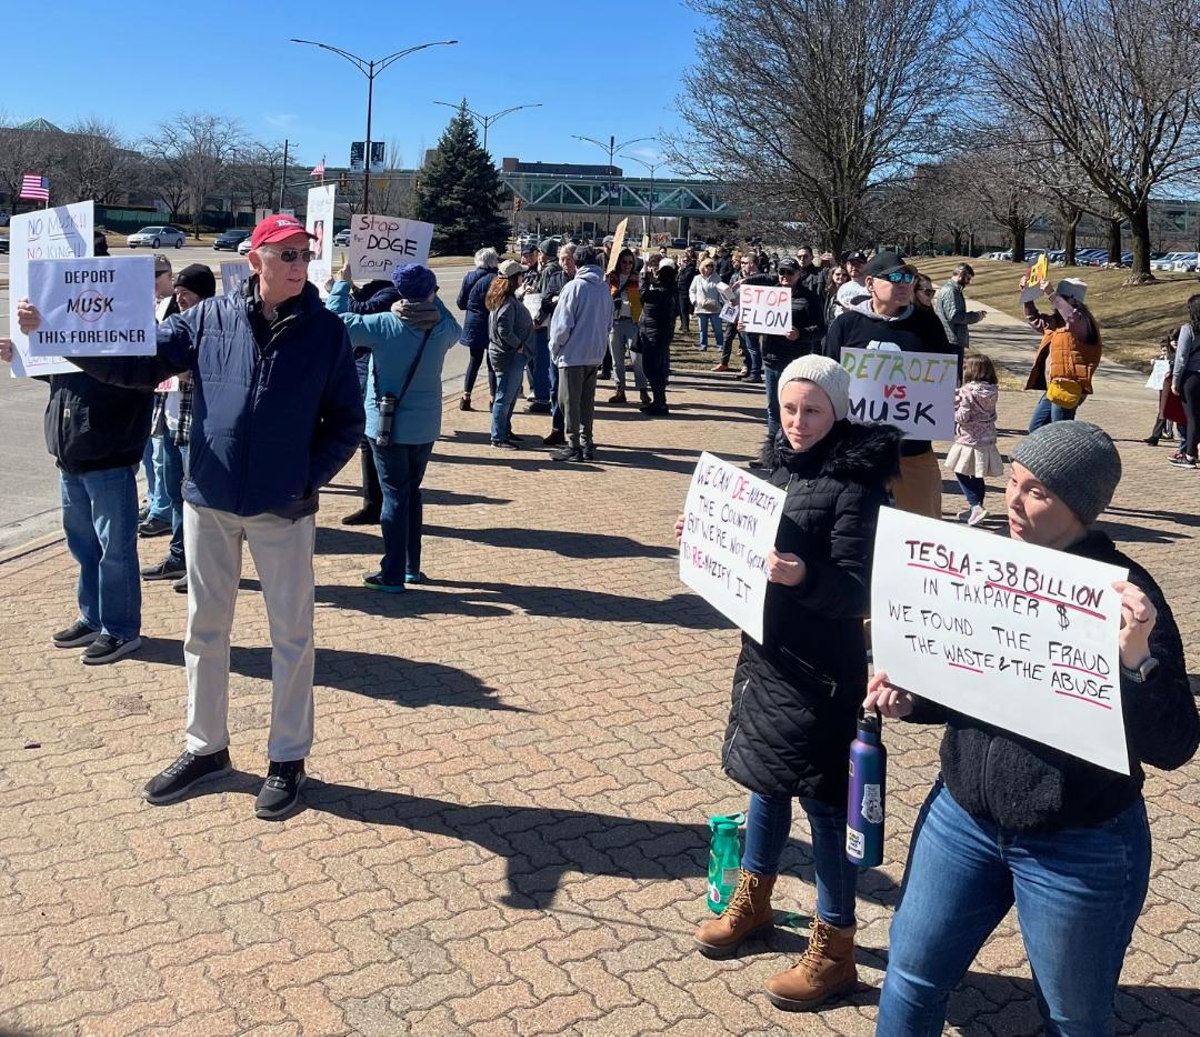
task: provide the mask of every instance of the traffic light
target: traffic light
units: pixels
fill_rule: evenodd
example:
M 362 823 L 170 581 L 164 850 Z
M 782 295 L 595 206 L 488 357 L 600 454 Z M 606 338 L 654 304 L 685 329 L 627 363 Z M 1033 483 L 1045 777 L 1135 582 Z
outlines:
M 349 182 L 348 175 L 345 171 L 339 174 L 338 183 L 338 190 L 343 193 L 348 192 Z
M 521 211 L 522 207 L 522 200 L 520 197 L 516 197 L 514 203 L 514 207 L 517 212 Z

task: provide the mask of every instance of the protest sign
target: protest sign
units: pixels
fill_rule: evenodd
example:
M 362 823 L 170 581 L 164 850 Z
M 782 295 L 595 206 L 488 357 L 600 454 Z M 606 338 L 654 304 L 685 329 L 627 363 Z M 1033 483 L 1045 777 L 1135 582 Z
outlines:
M 332 246 L 336 184 L 309 188 L 306 212 L 306 230 L 313 235 L 310 246 L 315 258 L 309 263 L 308 280 L 321 288 L 332 275 Z
M 729 302 L 725 304 L 720 312 L 720 319 L 724 322 L 730 324 L 735 324 L 739 321 L 740 311 L 738 304 L 734 302 Z
M 681 580 L 761 644 L 763 635 L 763 612 L 767 585 L 766 556 L 774 545 L 786 494 L 783 490 L 750 475 L 710 453 L 703 452 L 693 475 L 685 507 L 679 562 Z
M 840 361 L 850 375 L 850 419 L 861 422 L 880 422 L 892 425 L 913 439 L 949 441 L 954 439 L 954 409 L 958 359 L 954 354 L 903 353 L 896 349 L 867 349 L 843 347 Z
M 151 256 L 137 257 L 33 260 L 29 265 L 29 298 L 42 317 L 38 330 L 28 337 L 30 356 L 144 356 L 156 353 L 154 270 L 155 259 Z
M 10 373 L 12 377 L 39 376 L 78 371 L 77 367 L 59 355 L 35 357 L 29 352 L 28 338 L 19 331 L 16 311 L 17 301 L 29 295 L 29 264 L 31 260 L 63 258 L 80 258 L 93 256 L 94 202 L 86 201 L 13 216 L 10 223 L 9 300 L 9 319 L 10 335 L 14 343 L 14 353 Z
M 360 214 L 351 218 L 350 263 L 353 277 L 365 279 L 391 279 L 394 270 L 405 264 L 423 264 L 427 263 L 433 230 L 432 224 L 390 216 Z
M 790 286 L 743 284 L 738 286 L 740 314 L 746 333 L 776 335 L 786 335 L 792 330 L 792 292 Z
M 609 255 L 606 270 L 606 274 L 611 273 L 615 270 L 620 252 L 624 245 L 629 220 L 626 216 L 618 224 L 614 236 L 614 242 Z
M 887 672 L 892 683 L 969 716 L 1061 750 L 1111 770 L 1128 774 L 1119 671 L 1120 596 L 1111 585 L 1128 577 L 1124 569 L 885 507 L 880 513 L 875 542 L 872 585 L 872 641 L 876 668 Z
M 521 300 L 526 310 L 534 321 L 537 322 L 541 311 L 543 296 L 540 292 L 529 291 L 522 296 Z
M 1154 361 L 1152 370 L 1144 387 L 1158 391 L 1163 389 L 1171 372 L 1171 366 L 1169 361 L 1164 358 L 1159 358 Z
M 1026 276 L 1026 286 L 1022 291 L 1020 302 L 1023 304 L 1027 302 L 1035 302 L 1043 296 L 1043 291 L 1040 284 L 1047 279 L 1048 271 L 1048 260 L 1047 255 L 1044 251 L 1033 264 L 1028 268 Z
M 249 262 L 244 261 L 228 261 L 220 263 L 220 269 L 223 294 L 228 296 L 238 293 L 250 276 L 251 272 Z

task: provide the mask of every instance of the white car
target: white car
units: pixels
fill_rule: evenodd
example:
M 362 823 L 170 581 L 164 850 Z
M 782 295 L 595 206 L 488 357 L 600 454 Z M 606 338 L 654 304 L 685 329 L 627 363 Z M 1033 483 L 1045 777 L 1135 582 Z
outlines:
M 1170 252 L 1159 259 L 1151 261 L 1150 266 L 1153 270 L 1169 271 L 1174 269 L 1175 263 L 1184 256 L 1184 253 L 1178 252 Z
M 1172 268 L 1175 272 L 1191 273 L 1197 271 L 1198 260 L 1200 260 L 1200 253 L 1193 252 L 1178 253 Z
M 148 246 L 156 250 L 164 247 L 171 246 L 177 249 L 182 248 L 186 241 L 186 234 L 182 230 L 169 226 L 148 226 L 129 236 L 127 240 L 128 247 Z
M 251 237 L 247 236 L 238 244 L 237 249 L 238 254 L 244 256 L 248 254 L 251 249 Z

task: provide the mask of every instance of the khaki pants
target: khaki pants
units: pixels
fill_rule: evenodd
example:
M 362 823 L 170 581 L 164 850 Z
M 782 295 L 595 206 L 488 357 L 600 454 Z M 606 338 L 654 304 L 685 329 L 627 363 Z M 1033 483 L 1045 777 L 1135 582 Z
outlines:
M 889 488 L 894 498 L 895 507 L 900 510 L 936 519 L 942 518 L 941 490 L 942 486 L 941 470 L 935 454 L 931 450 L 915 456 L 901 456 L 900 475 L 890 483 Z
M 272 642 L 271 670 L 273 691 L 268 756 L 275 763 L 307 758 L 313 738 L 314 608 L 313 556 L 315 537 L 315 515 L 293 521 L 269 514 L 246 517 L 184 503 L 184 534 L 188 587 L 188 619 L 184 653 L 189 693 L 186 738 L 186 750 L 201 756 L 219 751 L 230 744 L 227 722 L 231 631 L 242 564 L 242 543 L 246 542 L 260 577 Z

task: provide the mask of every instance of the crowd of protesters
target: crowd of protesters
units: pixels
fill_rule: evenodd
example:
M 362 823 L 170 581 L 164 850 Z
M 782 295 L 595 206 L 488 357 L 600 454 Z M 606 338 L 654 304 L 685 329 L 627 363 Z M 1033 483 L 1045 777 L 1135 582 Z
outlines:
M 395 595 L 422 583 L 422 483 L 441 429 L 443 360 L 459 341 L 470 353 L 459 408 L 475 411 L 478 377 L 486 365 L 491 449 L 521 449 L 511 418 L 529 380 L 528 411 L 549 416 L 544 443 L 557 463 L 596 461 L 596 391 L 611 377 L 613 408 L 635 394 L 647 418 L 667 415 L 672 340 L 696 317 L 699 350 L 721 349 L 714 371 L 730 372 L 735 344 L 742 360 L 736 378 L 763 386 L 764 443 L 749 465 L 785 493 L 782 524 L 769 558 L 763 641 L 743 637 L 721 766 L 751 794 L 739 881 L 725 911 L 694 934 L 701 953 L 724 958 L 773 924 L 772 897 L 797 798 L 812 829 L 817 908 L 804 958 L 767 982 L 768 997 L 782 1009 L 809 1010 L 855 988 L 856 868 L 845 858 L 847 755 L 859 709 L 945 726 L 941 769 L 913 838 L 880 1007 L 879 1034 L 940 1033 L 948 999 L 986 938 L 1015 903 L 1048 1026 L 1056 1033 L 1106 1033 L 1121 964 L 1147 891 L 1150 839 L 1141 794 L 1142 764 L 1175 769 L 1195 754 L 1200 734 L 1176 622 L 1154 579 L 1094 527 L 1121 480 L 1121 460 L 1109 436 L 1075 416 L 1092 391 L 1103 338 L 1080 281 L 1038 285 L 1050 312 L 1026 302 L 1027 321 L 1041 336 L 1027 387 L 1041 392 L 1028 435 L 1014 452 L 1006 488 L 1007 530 L 1012 539 L 1121 566 L 1120 680 L 1128 729 L 1130 775 L 1117 774 L 947 709 L 868 671 L 871 552 L 881 506 L 942 518 L 941 469 L 931 443 L 852 416 L 844 349 L 944 354 L 957 362 L 956 439 L 945 459 L 968 503 L 957 517 L 973 526 L 985 520 L 985 480 L 1002 475 L 996 428 L 997 372 L 989 358 L 970 351 L 970 330 L 984 315 L 965 306 L 974 271 L 964 263 L 939 287 L 896 251 L 850 252 L 839 264 L 806 248 L 791 256 L 733 249 L 639 256 L 622 244 L 543 240 L 513 261 L 482 248 L 458 293 L 461 324 L 441 301 L 435 271 L 413 263 L 356 290 L 346 266 L 320 290 L 308 280 L 310 234 L 291 216 L 263 219 L 251 235 L 251 277 L 239 293 L 217 297 L 211 270 L 155 259 L 160 307 L 156 356 L 76 358 L 78 372 L 50 376 L 46 443 L 61 469 L 64 532 L 79 569 L 77 622 L 52 636 L 57 647 L 83 647 L 85 664 L 115 662 L 140 646 L 138 539 L 171 534 L 165 558 L 139 572 L 187 592 L 185 751 L 144 787 L 148 802 L 165 805 L 231 768 L 228 722 L 229 643 L 245 542 L 260 576 L 272 641 L 272 703 L 267 777 L 254 806 L 261 819 L 282 819 L 296 807 L 313 738 L 313 552 L 319 491 L 358 453 L 364 504 L 343 522 L 381 525 L 382 562 L 363 587 Z M 1177 336 L 1163 347 L 1166 400 L 1181 399 L 1185 432 L 1177 465 L 1195 468 L 1200 396 L 1200 295 Z M 774 336 L 750 332 L 733 302 L 740 284 L 784 286 L 791 292 L 791 330 Z M 144 463 L 150 488 L 146 512 L 138 516 L 135 471 Z M 41 317 L 25 299 L 17 307 L 21 332 L 35 332 Z M 1164 411 L 1149 441 L 1166 432 Z

